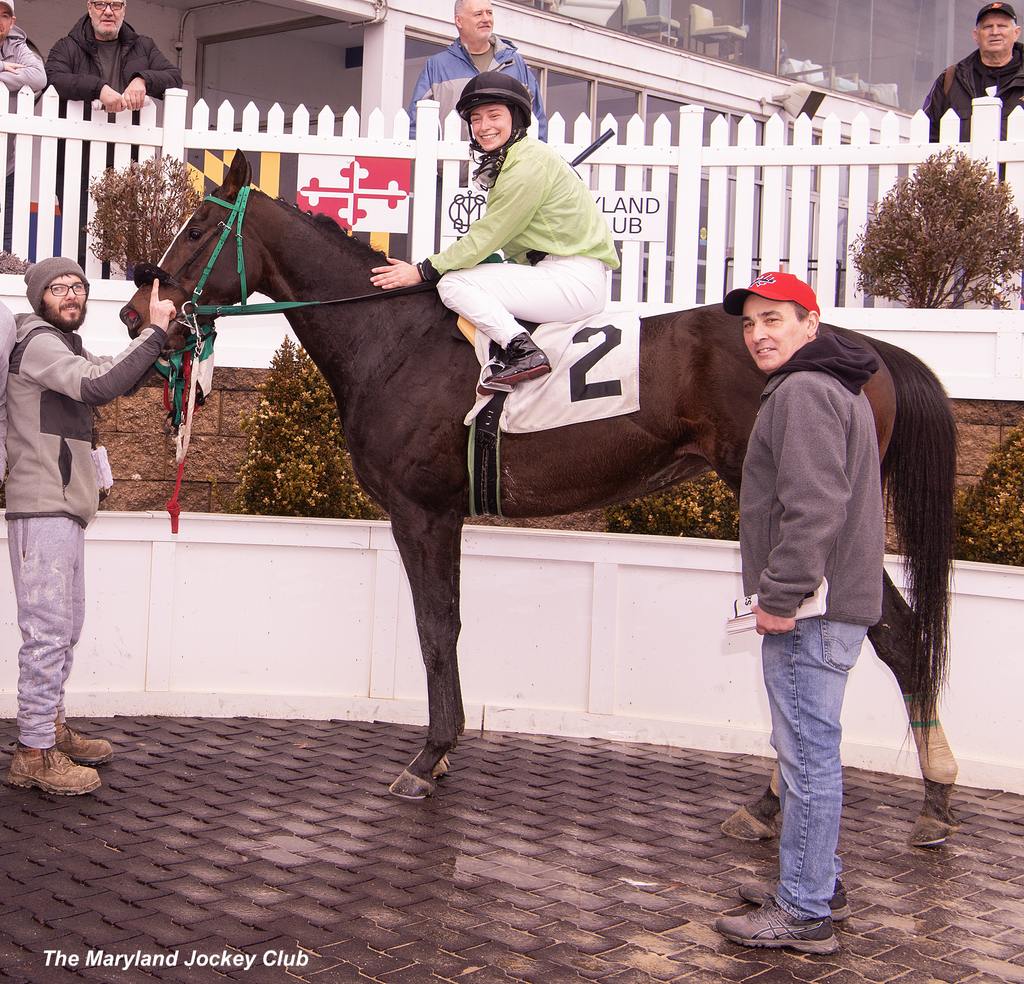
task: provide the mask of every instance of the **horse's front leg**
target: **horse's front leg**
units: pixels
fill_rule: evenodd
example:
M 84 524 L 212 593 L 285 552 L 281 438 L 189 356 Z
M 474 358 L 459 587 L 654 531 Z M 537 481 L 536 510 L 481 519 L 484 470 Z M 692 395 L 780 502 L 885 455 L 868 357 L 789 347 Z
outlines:
M 460 574 L 462 515 L 454 512 L 435 515 L 413 506 L 393 507 L 391 514 L 393 532 L 410 583 L 421 650 L 427 677 L 429 720 L 427 736 L 423 749 L 391 785 L 390 790 L 396 797 L 422 799 L 434 792 L 437 778 L 447 770 L 447 757 L 464 729 L 465 720 L 457 662 L 457 643 L 460 630 Z
M 911 846 L 934 846 L 940 844 L 959 827 L 959 822 L 951 806 L 951 799 L 958 768 L 936 714 L 930 721 L 910 721 L 924 783 L 924 803 L 909 838 Z M 886 573 L 884 577 L 883 614 L 879 623 L 868 631 L 868 637 L 879 657 L 893 672 L 907 703 L 907 712 L 911 714 L 908 674 L 912 649 L 913 613 Z

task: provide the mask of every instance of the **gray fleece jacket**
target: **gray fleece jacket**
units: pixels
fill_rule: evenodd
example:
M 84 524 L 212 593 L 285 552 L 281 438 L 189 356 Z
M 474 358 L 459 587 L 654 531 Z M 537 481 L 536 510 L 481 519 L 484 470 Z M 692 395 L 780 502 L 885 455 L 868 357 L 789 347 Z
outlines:
M 15 25 L 0 44 L 0 61 L 20 65 L 22 69 L 9 71 L 5 70 L 0 71 L 0 80 L 8 90 L 10 111 L 15 111 L 17 93 L 27 85 L 37 97 L 46 86 L 46 75 L 42 59 L 29 46 L 25 33 Z M 9 135 L 6 171 L 8 175 L 13 173 L 15 162 L 16 139 Z
M 744 460 L 740 501 L 740 535 L 744 593 L 757 593 L 759 606 L 770 614 L 791 618 L 803 597 L 815 590 L 824 575 L 829 581 L 826 618 L 872 627 L 881 617 L 884 529 L 877 440 L 871 408 L 863 391 L 855 395 L 832 376 L 820 371 L 801 371 L 772 377 L 766 386 Z
M 85 351 L 78 332 L 62 332 L 34 313 L 16 315 L 17 341 L 11 356 L 7 388 L 7 447 L 9 470 L 6 486 L 7 519 L 60 515 L 75 520 L 85 529 L 98 509 L 98 481 L 92 457 L 92 407 L 102 405 L 127 392 L 152 367 L 166 340 L 165 331 L 151 325 L 116 357 L 96 357 Z

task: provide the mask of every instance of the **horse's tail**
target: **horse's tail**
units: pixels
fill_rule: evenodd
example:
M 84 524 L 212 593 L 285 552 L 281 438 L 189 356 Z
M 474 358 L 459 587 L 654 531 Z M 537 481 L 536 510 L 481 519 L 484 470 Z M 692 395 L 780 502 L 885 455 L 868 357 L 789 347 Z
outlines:
M 939 380 L 919 358 L 889 343 L 868 339 L 888 368 L 895 386 L 896 411 L 891 438 L 882 466 L 882 476 L 900 551 L 905 559 L 906 597 L 913 611 L 908 696 L 912 720 L 928 721 L 935 717 L 936 703 L 947 676 L 950 581 L 955 533 L 954 497 L 956 462 L 956 427 L 949 401 Z

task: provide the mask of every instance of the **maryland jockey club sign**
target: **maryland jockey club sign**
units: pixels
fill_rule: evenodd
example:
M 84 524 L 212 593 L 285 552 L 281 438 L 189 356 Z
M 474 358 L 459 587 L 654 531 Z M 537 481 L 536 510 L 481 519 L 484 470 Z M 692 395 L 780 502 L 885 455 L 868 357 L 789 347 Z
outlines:
M 662 196 L 649 192 L 598 191 L 593 193 L 598 208 L 610 227 L 613 239 L 621 241 L 666 242 L 668 226 L 667 219 L 667 202 Z
M 346 230 L 403 233 L 408 231 L 412 162 L 406 159 L 346 156 L 298 155 L 296 204 L 301 209 L 329 216 Z
M 594 191 L 593 195 L 598 208 L 608 224 L 613 238 L 618 241 L 649 242 L 666 242 L 668 230 L 668 205 L 665 197 L 649 192 Z M 442 198 L 441 229 L 443 236 L 458 237 L 465 235 L 470 225 L 486 212 L 486 195 L 472 188 L 455 188 Z

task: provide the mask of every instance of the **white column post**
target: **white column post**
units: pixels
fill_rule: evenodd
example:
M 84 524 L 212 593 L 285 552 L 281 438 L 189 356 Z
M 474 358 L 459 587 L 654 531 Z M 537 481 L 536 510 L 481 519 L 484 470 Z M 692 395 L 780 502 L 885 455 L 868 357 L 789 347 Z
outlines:
M 395 10 L 389 10 L 387 18 L 380 23 L 368 25 L 364 28 L 361 103 L 360 107 L 361 131 L 364 136 L 370 115 L 374 109 L 380 109 L 388 123 L 388 131 L 395 114 L 403 105 L 405 57 L 405 20 Z

